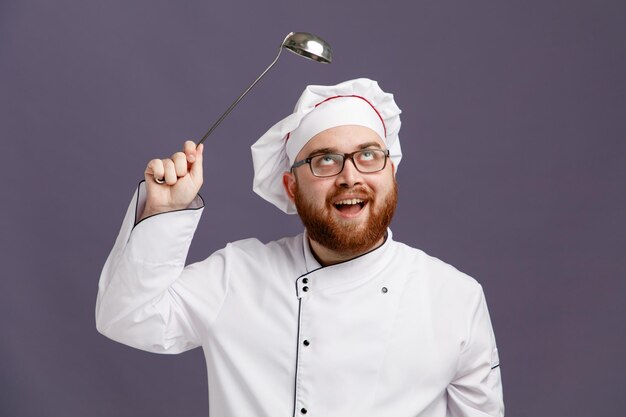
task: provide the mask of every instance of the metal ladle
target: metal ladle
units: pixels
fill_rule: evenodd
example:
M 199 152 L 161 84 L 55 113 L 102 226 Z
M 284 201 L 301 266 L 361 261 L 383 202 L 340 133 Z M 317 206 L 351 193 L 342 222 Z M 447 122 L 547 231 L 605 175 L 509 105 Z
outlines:
M 279 48 L 278 54 L 274 60 L 246 90 L 240 95 L 220 117 L 198 142 L 199 145 L 204 142 L 207 138 L 227 116 L 242 99 L 274 65 L 278 60 L 283 49 L 285 48 L 299 55 L 312 60 L 323 63 L 332 63 L 332 51 L 330 45 L 321 38 L 312 34 L 304 32 L 291 32 L 284 39 Z

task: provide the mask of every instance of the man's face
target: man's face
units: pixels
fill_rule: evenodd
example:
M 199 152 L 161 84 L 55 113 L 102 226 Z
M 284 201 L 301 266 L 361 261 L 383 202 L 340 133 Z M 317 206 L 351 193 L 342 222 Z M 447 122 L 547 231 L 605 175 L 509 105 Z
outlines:
M 358 254 L 373 248 L 377 243 L 381 242 L 394 214 L 397 200 L 397 187 L 394 176 L 394 167 L 389 158 L 383 171 L 371 173 L 362 173 L 358 171 L 351 160 L 347 159 L 342 172 L 335 176 L 326 178 L 314 177 L 308 164 L 296 168 L 293 173 L 285 173 L 284 182 L 288 194 L 294 203 L 311 239 L 329 249 L 344 254 Z M 318 134 L 308 142 L 296 157 L 297 161 L 322 153 L 349 153 L 364 149 L 385 149 L 385 145 L 377 134 L 369 128 L 351 125 L 331 128 Z

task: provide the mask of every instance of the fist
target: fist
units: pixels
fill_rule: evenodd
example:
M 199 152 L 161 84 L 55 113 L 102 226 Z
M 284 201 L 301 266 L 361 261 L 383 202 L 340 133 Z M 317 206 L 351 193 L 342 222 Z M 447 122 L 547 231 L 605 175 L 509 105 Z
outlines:
M 196 146 L 193 141 L 185 141 L 182 152 L 177 152 L 167 159 L 152 159 L 147 165 L 144 173 L 146 184 L 147 195 L 145 208 L 140 219 L 159 213 L 187 208 L 198 193 L 203 183 L 202 163 L 203 159 L 203 145 Z

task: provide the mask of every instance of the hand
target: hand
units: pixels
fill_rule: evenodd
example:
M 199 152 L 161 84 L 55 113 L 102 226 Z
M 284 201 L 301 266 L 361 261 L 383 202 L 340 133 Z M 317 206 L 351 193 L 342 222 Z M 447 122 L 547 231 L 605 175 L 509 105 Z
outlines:
M 187 208 L 198 193 L 203 183 L 203 171 L 202 167 L 203 155 L 203 143 L 196 148 L 194 141 L 185 141 L 182 152 L 177 152 L 168 159 L 153 159 L 148 163 L 144 173 L 146 184 L 147 195 L 145 207 L 140 219 L 159 213 Z

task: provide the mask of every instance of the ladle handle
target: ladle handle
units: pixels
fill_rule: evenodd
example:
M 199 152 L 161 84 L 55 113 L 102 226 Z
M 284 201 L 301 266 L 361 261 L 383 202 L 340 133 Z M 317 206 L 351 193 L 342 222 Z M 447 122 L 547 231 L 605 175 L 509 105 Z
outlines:
M 227 109 L 217 120 L 204 135 L 198 142 L 196 147 L 203 143 L 210 135 L 229 114 L 243 98 L 260 80 L 275 64 L 278 60 L 281 54 L 284 45 L 286 40 L 289 36 L 293 34 L 293 33 L 288 34 L 279 47 L 278 53 L 275 59 L 271 63 L 242 93 Z M 164 178 L 162 179 L 156 179 L 155 181 L 160 184 L 164 184 L 165 180 Z
M 283 44 L 280 45 L 278 53 L 276 57 L 273 61 L 243 92 L 228 108 L 211 127 L 198 142 L 197 146 L 203 143 L 206 139 L 228 115 L 234 108 L 243 98 L 260 80 L 275 64 L 279 58 L 283 48 Z
M 278 60 L 283 49 L 283 45 L 281 44 L 279 51 L 276 57 L 273 61 L 243 92 L 228 108 L 217 120 L 198 142 L 196 147 L 203 143 L 210 135 L 228 115 L 244 97 L 260 80 L 275 64 Z M 160 184 L 164 184 L 165 180 L 164 178 L 162 179 L 156 179 L 155 181 Z

